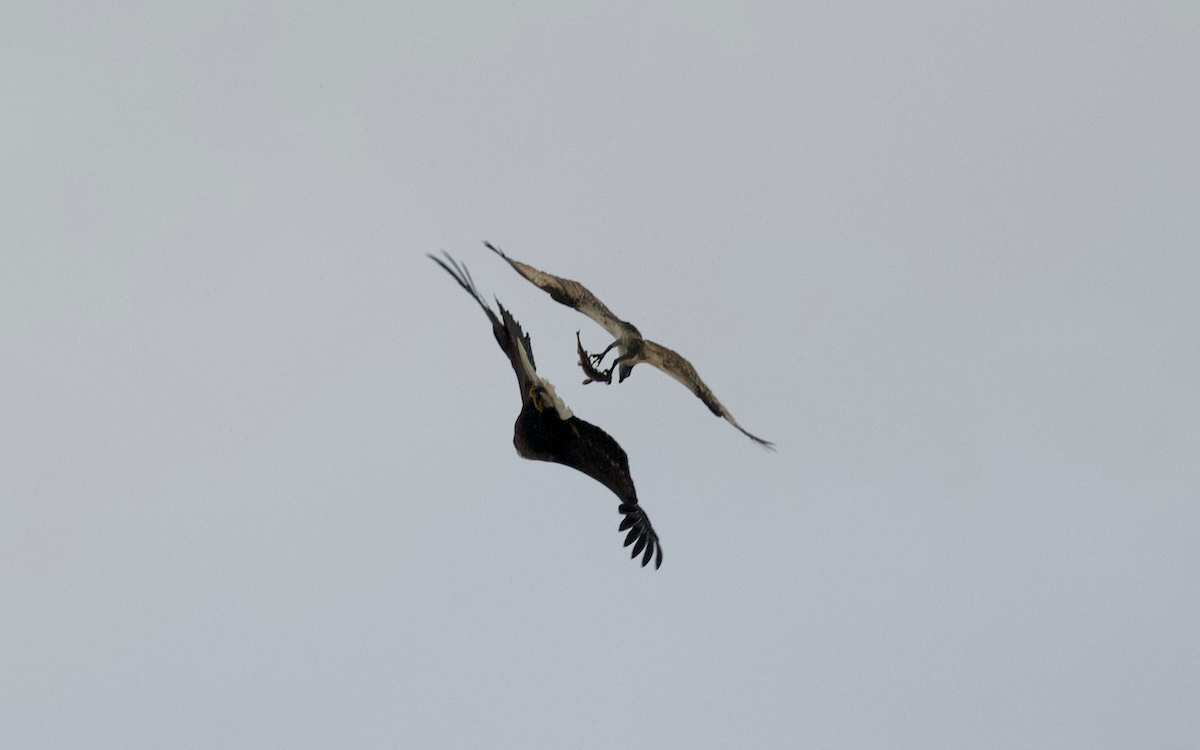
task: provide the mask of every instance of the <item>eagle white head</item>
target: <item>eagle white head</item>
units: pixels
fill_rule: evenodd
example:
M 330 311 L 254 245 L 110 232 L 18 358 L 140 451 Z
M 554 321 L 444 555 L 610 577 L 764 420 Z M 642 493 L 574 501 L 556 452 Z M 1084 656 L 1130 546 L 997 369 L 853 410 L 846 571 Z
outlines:
M 548 406 L 553 406 L 559 418 L 565 422 L 573 416 L 573 412 L 557 394 L 553 386 L 548 380 L 538 377 L 538 384 L 531 389 L 531 395 L 535 400 L 535 404 L 540 410 Z M 545 399 L 537 391 L 544 391 Z

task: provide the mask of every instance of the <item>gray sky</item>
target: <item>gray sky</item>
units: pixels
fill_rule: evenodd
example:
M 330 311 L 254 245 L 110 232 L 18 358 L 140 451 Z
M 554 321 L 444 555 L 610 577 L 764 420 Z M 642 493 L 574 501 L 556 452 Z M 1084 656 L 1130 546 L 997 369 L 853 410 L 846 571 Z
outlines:
M 1200 745 L 1200 203 L 1200 12 L 1194 2 L 867 3 L 608 4 L 590 11 L 549 4 L 123 3 L 119 9 L 55 2 L 6 2 L 0 16 L 0 605 L 0 746 L 18 748 L 636 747 L 1193 748 Z M 665 546 L 662 570 L 639 569 L 622 551 L 614 496 L 568 468 L 520 460 L 511 446 L 517 383 L 480 310 L 425 254 L 443 249 L 468 264 L 485 296 L 497 295 L 530 332 L 539 367 L 578 416 L 602 426 L 627 449 L 639 495 Z M 485 238 L 538 268 L 581 281 L 648 336 L 683 353 L 745 428 L 779 444 L 775 455 L 757 448 L 666 375 L 643 366 L 621 386 L 580 385 L 574 331 L 595 351 L 610 340 L 598 326 L 554 302 L 481 247 Z

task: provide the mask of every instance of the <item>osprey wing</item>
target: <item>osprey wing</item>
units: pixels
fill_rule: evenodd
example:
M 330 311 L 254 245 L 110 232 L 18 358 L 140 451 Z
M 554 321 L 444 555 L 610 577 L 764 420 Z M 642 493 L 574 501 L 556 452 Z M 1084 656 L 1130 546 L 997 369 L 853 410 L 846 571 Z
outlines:
M 549 274 L 510 258 L 490 243 L 485 241 L 486 246 L 505 260 L 519 273 L 528 280 L 551 295 L 555 301 L 575 309 L 597 322 L 615 338 L 620 338 L 624 332 L 622 321 L 585 287 L 578 282 Z
M 710 389 L 705 385 L 692 365 L 684 358 L 673 350 L 648 340 L 644 340 L 642 354 L 645 361 L 670 375 L 690 389 L 716 415 L 725 419 L 737 429 L 757 443 L 770 450 L 774 450 L 774 444 L 750 433 L 740 426 L 729 411 L 720 403 Z

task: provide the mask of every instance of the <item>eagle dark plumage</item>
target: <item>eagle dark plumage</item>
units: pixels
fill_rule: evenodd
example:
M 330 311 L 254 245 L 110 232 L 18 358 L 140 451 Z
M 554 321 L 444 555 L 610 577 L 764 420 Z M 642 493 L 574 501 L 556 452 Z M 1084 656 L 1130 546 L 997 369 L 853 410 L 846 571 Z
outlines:
M 624 517 L 618 530 L 628 530 L 624 545 L 633 545 L 631 558 L 641 554 L 643 568 L 653 558 L 657 569 L 662 563 L 662 548 L 647 516 L 639 505 L 625 452 L 615 440 L 600 428 L 575 416 L 557 395 L 549 382 L 537 375 L 529 336 L 523 332 L 519 324 L 497 299 L 499 318 L 482 298 L 465 266 L 461 266 L 446 252 L 445 261 L 433 255 L 428 255 L 453 277 L 458 284 L 472 296 L 488 316 L 497 342 L 508 357 L 518 380 L 523 405 L 514 426 L 514 445 L 519 455 L 527 459 L 554 462 L 574 468 L 599 482 L 612 491 L 620 500 L 619 511 Z
M 735 419 L 700 378 L 693 366 L 683 357 L 671 349 L 644 338 L 632 323 L 620 319 L 602 302 L 579 282 L 552 275 L 510 258 L 501 250 L 485 240 L 484 245 L 497 254 L 524 278 L 545 291 L 557 302 L 577 310 L 595 321 L 616 339 L 600 355 L 588 355 L 579 342 L 580 364 L 587 378 L 583 383 L 600 382 L 610 384 L 614 368 L 619 372 L 618 383 L 623 382 L 630 374 L 635 365 L 645 362 L 665 372 L 687 387 L 716 415 L 725 419 L 738 430 L 758 444 L 770 450 L 774 450 L 774 444 L 748 432 Z M 618 348 L 618 355 L 608 370 L 600 371 L 596 367 L 613 347 Z

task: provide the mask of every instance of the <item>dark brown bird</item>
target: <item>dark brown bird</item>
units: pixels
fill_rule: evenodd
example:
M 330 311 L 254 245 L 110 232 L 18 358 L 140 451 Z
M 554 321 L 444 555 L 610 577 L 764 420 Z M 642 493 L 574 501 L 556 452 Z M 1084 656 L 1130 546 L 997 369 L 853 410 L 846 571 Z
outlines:
M 602 429 L 575 416 L 557 395 L 552 385 L 537 374 L 529 336 L 523 332 L 519 324 L 497 299 L 499 318 L 482 298 L 465 266 L 461 266 L 444 251 L 445 261 L 433 255 L 428 255 L 453 277 L 458 284 L 472 296 L 488 316 L 497 342 L 508 357 L 518 380 L 523 405 L 514 426 L 514 445 L 518 454 L 527 459 L 553 462 L 574 468 L 599 482 L 612 491 L 620 500 L 619 511 L 624 517 L 618 530 L 628 530 L 624 545 L 633 545 L 631 558 L 642 554 L 642 567 L 655 558 L 655 569 L 662 565 L 662 548 L 647 516 L 640 506 L 629 470 L 627 455 L 617 442 Z

